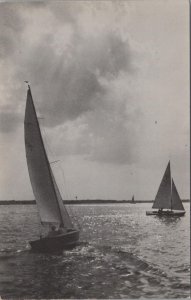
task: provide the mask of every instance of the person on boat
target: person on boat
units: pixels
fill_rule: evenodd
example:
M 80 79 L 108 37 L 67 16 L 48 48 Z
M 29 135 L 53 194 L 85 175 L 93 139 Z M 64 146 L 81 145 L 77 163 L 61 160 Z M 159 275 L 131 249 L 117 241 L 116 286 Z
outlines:
M 55 225 L 52 225 L 51 228 L 50 232 L 48 233 L 48 237 L 51 237 L 66 233 L 67 233 L 67 229 L 62 225 L 60 225 L 58 229 L 57 229 Z
M 51 229 L 54 233 L 56 230 L 56 226 L 54 225 L 53 226 L 52 224 Z
M 53 225 L 52 224 L 51 229 L 48 234 L 48 237 L 50 237 L 54 236 L 58 234 L 56 228 L 56 227 L 57 226 Z
M 67 233 L 67 229 L 61 224 L 59 227 L 59 229 L 57 231 L 58 235 L 59 234 Z
M 161 207 L 158 212 L 160 215 L 162 213 L 163 209 Z

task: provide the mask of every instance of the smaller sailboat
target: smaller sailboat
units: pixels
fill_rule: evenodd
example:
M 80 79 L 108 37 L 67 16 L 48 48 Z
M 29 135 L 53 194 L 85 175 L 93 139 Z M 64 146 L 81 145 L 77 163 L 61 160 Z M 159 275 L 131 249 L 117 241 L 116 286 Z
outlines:
M 29 85 L 27 96 L 24 125 L 26 157 L 31 184 L 36 201 L 41 223 L 45 227 L 51 228 L 48 234 L 36 240 L 29 242 L 33 251 L 40 252 L 59 252 L 65 249 L 72 248 L 78 243 L 79 237 L 79 230 L 75 228 L 64 204 L 58 187 L 52 171 L 51 166 L 46 153 L 37 116 L 32 96 L 31 90 Z
M 134 197 L 134 194 L 132 197 L 131 204 L 136 204 Z
M 157 209 L 159 210 L 155 211 L 147 211 L 146 214 L 147 215 L 170 216 L 183 216 L 185 213 L 185 211 L 181 200 L 174 182 L 173 178 L 171 178 L 171 174 L 170 161 L 169 162 L 163 177 L 153 204 L 152 208 Z

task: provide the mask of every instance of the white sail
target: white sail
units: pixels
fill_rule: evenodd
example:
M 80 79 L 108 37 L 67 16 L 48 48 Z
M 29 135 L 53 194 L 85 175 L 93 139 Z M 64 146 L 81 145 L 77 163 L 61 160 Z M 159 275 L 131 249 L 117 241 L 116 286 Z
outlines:
M 161 209 L 159 208 L 167 209 L 171 209 L 171 175 L 170 164 L 170 160 L 165 171 L 165 172 L 160 185 L 154 202 L 152 208 Z
M 34 105 L 30 88 L 29 89 L 27 95 L 27 100 L 25 114 L 24 131 L 25 129 L 25 143 L 26 155 L 30 179 L 33 191 L 37 204 L 42 224 L 49 223 L 55 223 L 62 224 L 67 227 L 71 227 L 72 223 L 71 222 L 68 214 L 63 204 L 59 191 L 52 173 L 43 142 L 38 121 Z
M 73 228 L 73 223 L 72 225 L 71 219 L 64 205 L 63 206 L 63 201 L 58 187 L 57 185 L 53 174 L 51 170 L 51 172 L 53 180 L 53 182 L 57 198 L 58 203 L 60 208 L 60 210 L 62 217 L 63 222 L 65 227 L 69 228 Z
M 177 190 L 174 182 L 172 178 L 172 209 L 177 210 L 184 210 L 184 208 L 181 200 Z

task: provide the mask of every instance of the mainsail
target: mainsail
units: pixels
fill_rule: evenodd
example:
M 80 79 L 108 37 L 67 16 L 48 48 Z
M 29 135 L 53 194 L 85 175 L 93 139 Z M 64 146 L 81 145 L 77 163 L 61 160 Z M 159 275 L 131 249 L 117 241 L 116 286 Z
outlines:
M 172 209 L 177 210 L 184 210 L 184 208 L 181 200 L 177 190 L 174 182 L 172 178 Z
M 38 208 L 42 224 L 51 223 L 61 224 L 66 227 L 73 227 L 71 220 L 68 214 L 66 209 L 63 204 L 61 196 L 52 172 L 47 156 L 41 134 L 39 124 L 34 105 L 31 92 L 30 87 L 29 87 L 27 95 L 27 100 L 26 104 L 25 117 L 24 127 L 25 133 L 25 145 L 27 162 L 31 184 Z
M 154 202 L 152 208 L 161 209 L 159 208 L 167 209 L 171 209 L 171 175 L 170 164 L 170 160 L 169 162 L 165 172 L 160 185 Z

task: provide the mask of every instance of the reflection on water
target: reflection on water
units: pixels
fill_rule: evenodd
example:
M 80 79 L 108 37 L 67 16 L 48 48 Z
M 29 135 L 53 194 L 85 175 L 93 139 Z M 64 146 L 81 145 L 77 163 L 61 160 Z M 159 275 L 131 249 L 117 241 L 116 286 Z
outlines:
M 84 205 L 71 207 L 74 215 L 78 215 L 78 219 L 82 226 L 81 239 L 80 245 L 71 251 L 65 251 L 62 255 L 40 254 L 31 252 L 28 247 L 28 241 L 37 238 L 39 233 L 39 222 L 35 206 L 5 206 L 1 208 L 0 219 L 1 236 L 0 247 L 0 295 L 5 298 L 19 297 L 28 299 L 65 298 L 75 298 L 79 299 L 90 298 L 145 298 L 168 298 L 189 297 L 190 292 L 189 221 L 188 204 L 186 217 L 180 218 L 158 218 L 154 216 L 146 216 L 145 212 L 148 208 L 147 204 L 133 205 Z
M 159 216 L 154 216 L 154 217 L 159 219 L 161 222 L 162 223 L 163 223 L 170 226 L 175 226 L 172 224 L 175 224 L 181 222 L 181 218 L 183 217 L 172 217 L 174 216 L 170 217 L 163 216 L 157 217 Z

